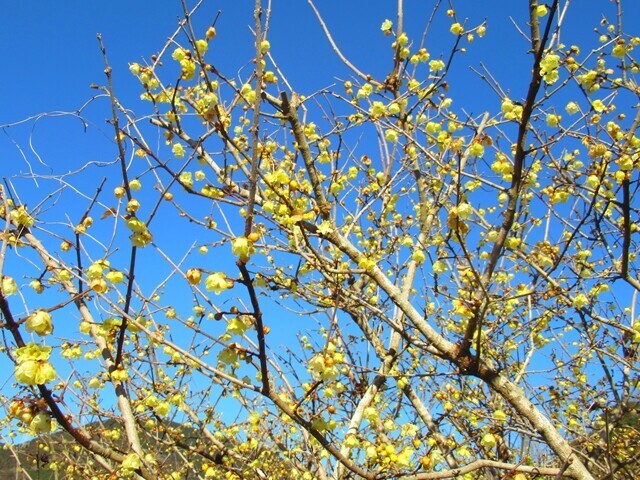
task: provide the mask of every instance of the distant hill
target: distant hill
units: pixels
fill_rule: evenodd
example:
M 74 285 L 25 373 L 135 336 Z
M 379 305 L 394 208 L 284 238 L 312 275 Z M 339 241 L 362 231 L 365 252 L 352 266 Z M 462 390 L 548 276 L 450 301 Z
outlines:
M 57 471 L 50 468 L 52 462 L 64 460 L 64 465 L 71 463 L 80 466 L 84 464 L 89 457 L 85 451 L 77 449 L 77 444 L 67 432 L 59 430 L 48 434 L 39 436 L 25 442 L 8 446 L 3 444 L 0 450 L 0 480 L 20 480 L 24 479 L 41 480 L 58 480 L 74 478 L 88 478 L 80 474 L 76 475 L 63 471 Z M 89 432 L 100 432 L 114 429 L 123 430 L 115 421 L 92 423 L 84 427 Z M 194 443 L 196 431 L 191 428 L 172 423 L 172 427 L 179 431 L 183 430 L 185 443 L 190 444 Z M 158 460 L 173 467 L 179 464 L 178 458 L 173 454 L 169 453 L 165 458 Z M 146 437 L 143 443 L 149 443 L 151 437 Z M 119 442 L 125 445 L 124 434 Z M 150 451 L 163 451 L 157 448 L 149 448 Z

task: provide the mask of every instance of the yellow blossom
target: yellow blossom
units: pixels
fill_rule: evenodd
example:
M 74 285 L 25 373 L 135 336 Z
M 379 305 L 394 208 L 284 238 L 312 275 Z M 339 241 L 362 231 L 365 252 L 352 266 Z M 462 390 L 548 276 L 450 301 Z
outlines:
M 480 443 L 485 447 L 488 448 L 492 448 L 496 446 L 497 444 L 497 436 L 491 433 L 486 433 L 482 438 Z
M 136 233 L 138 233 L 143 232 L 147 230 L 146 224 L 135 216 L 132 216 L 125 221 L 126 226 L 131 230 Z
M 390 19 L 385 19 L 381 25 L 380 29 L 382 30 L 384 34 L 388 36 L 392 33 L 393 23 Z
M 103 293 L 107 292 L 108 288 L 106 281 L 102 278 L 92 279 L 89 285 L 90 288 L 94 291 L 98 293 Z
M 550 85 L 555 83 L 559 79 L 558 70 L 560 58 L 557 54 L 550 53 L 544 56 L 540 62 L 540 73 L 543 77 L 546 83 Z
M 205 280 L 205 287 L 207 291 L 213 291 L 217 295 L 223 291 L 233 287 L 233 282 L 227 279 L 226 274 L 218 272 L 208 276 Z
M 9 276 L 2 276 L 2 283 L 1 287 L 3 296 L 8 296 L 16 294 L 18 292 L 18 288 L 17 284 L 13 278 Z
M 135 470 L 141 467 L 141 462 L 139 456 L 135 453 L 130 453 L 123 459 L 122 464 L 122 469 Z
M 546 122 L 548 126 L 553 127 L 557 127 L 559 124 L 561 117 L 555 114 L 548 114 L 546 117 Z
M 177 61 L 182 61 L 186 56 L 186 52 L 183 48 L 179 47 L 174 50 L 172 54 L 172 58 Z
M 197 285 L 200 283 L 201 279 L 201 270 L 197 268 L 192 268 L 187 270 L 185 276 L 186 274 L 187 281 L 192 285 Z
M 22 204 L 20 206 L 10 211 L 10 216 L 11 220 L 20 226 L 25 227 L 31 227 L 34 223 L 34 219 L 27 213 L 26 209 Z
M 565 105 L 565 110 L 566 110 L 568 114 L 572 115 L 578 112 L 579 111 L 579 107 L 577 103 L 575 102 L 568 102 L 566 106 Z
M 184 146 L 182 144 L 178 143 L 174 143 L 172 146 L 172 150 L 173 154 L 176 158 L 183 158 L 185 154 Z
M 577 309 L 581 309 L 589 303 L 589 300 L 587 296 L 583 294 L 579 294 L 574 297 L 572 301 L 572 305 Z
M 432 271 L 437 274 L 441 274 L 447 271 L 447 267 L 446 263 L 440 260 L 435 261 L 432 266 Z
M 243 237 L 236 237 L 232 242 L 232 253 L 237 256 L 242 262 L 246 262 L 250 259 L 251 254 L 255 252 L 255 247 L 254 249 L 253 244 L 247 237 L 241 236 Z
M 597 99 L 592 102 L 592 107 L 596 112 L 601 113 L 605 111 L 606 110 L 606 106 L 604 104 L 600 99 Z
M 469 147 L 469 151 L 470 155 L 477 158 L 478 157 L 483 157 L 484 153 L 484 146 L 479 142 L 472 142 L 472 143 Z
M 239 335 L 237 336 L 243 335 L 246 330 L 251 326 L 251 323 L 244 318 L 237 317 L 232 319 L 227 323 L 226 332 L 232 335 Z
M 450 27 L 450 32 L 455 35 L 460 35 L 464 32 L 464 28 L 461 24 L 456 22 L 457 23 L 453 23 Z
M 420 265 L 425 261 L 426 257 L 425 252 L 421 249 L 417 249 L 413 251 L 412 256 L 412 260 L 416 262 L 419 266 Z
M 27 318 L 25 325 L 27 331 L 36 333 L 41 336 L 44 336 L 53 333 L 53 326 L 51 316 L 47 311 L 43 310 L 38 310 Z
M 51 416 L 47 413 L 40 410 L 33 418 L 29 424 L 29 428 L 32 433 L 36 434 L 40 434 L 49 433 L 52 427 Z
M 124 281 L 124 275 L 122 272 L 118 271 L 109 271 L 105 276 L 108 281 L 114 284 L 121 283 Z
M 131 241 L 133 247 L 143 248 L 153 241 L 152 235 L 149 231 L 145 229 L 144 231 L 134 233 L 129 237 Z
M 189 189 L 193 188 L 194 182 L 192 172 L 188 171 L 185 171 L 180 174 L 179 179 L 180 183 L 186 188 L 190 188 Z
M 437 72 L 445 68 L 445 64 L 443 60 L 438 59 L 436 60 L 431 60 L 429 63 L 429 67 L 432 72 Z
M 44 285 L 38 280 L 34 280 L 30 282 L 29 285 L 35 292 L 39 294 L 43 292 L 44 290 Z
M 196 49 L 200 56 L 204 56 L 208 49 L 208 42 L 204 39 L 198 39 L 196 42 Z
M 56 373 L 53 367 L 48 361 L 51 351 L 51 347 L 40 346 L 32 342 L 25 346 L 17 349 L 15 353 L 18 363 L 14 371 L 15 378 L 20 383 L 28 385 L 41 385 L 56 378 Z

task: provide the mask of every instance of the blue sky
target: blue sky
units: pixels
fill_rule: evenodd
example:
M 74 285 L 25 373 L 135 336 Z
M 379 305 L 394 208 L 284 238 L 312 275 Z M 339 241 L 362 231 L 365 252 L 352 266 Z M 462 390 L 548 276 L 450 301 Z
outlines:
M 0 32 L 0 53 L 5 60 L 5 72 L 0 78 L 0 89 L 3 107 L 0 116 L 1 124 L 45 111 L 75 109 L 94 93 L 89 88 L 90 83 L 104 83 L 102 60 L 96 39 L 96 33 L 102 33 L 113 66 L 117 92 L 124 99 L 137 97 L 138 85 L 125 69 L 128 63 L 146 58 L 161 47 L 175 28 L 182 9 L 178 0 L 89 2 L 76 0 L 53 2 L 37 0 L 26 2 L 4 2 L 2 28 Z M 307 2 L 303 0 L 274 1 L 270 37 L 274 55 L 295 86 L 302 90 L 330 84 L 337 63 Z M 380 34 L 379 25 L 386 18 L 395 19 L 395 2 L 387 0 L 342 2 L 319 0 L 317 5 L 346 55 L 365 72 L 379 67 L 390 61 L 388 39 Z M 518 80 L 517 70 L 513 67 L 525 58 L 526 43 L 516 35 L 509 16 L 520 22 L 526 15 L 526 1 L 485 0 L 480 1 L 460 1 L 455 3 L 459 20 L 467 18 L 470 26 L 490 17 L 487 37 L 470 48 L 466 64 L 481 57 L 502 79 Z M 251 23 L 252 0 L 206 1 L 196 19 L 196 25 L 204 26 L 221 9 L 215 50 L 219 56 L 216 62 L 233 68 L 242 64 L 251 52 L 251 35 L 247 27 Z M 614 3 L 604 0 L 573 1 L 567 21 L 568 43 L 590 38 L 602 11 L 613 12 Z M 431 12 L 433 1 L 407 0 L 405 9 L 412 12 L 405 20 L 410 38 L 418 38 Z M 447 23 L 436 22 L 427 47 L 435 53 L 452 45 Z M 627 0 L 624 4 L 627 21 L 640 16 L 640 4 Z

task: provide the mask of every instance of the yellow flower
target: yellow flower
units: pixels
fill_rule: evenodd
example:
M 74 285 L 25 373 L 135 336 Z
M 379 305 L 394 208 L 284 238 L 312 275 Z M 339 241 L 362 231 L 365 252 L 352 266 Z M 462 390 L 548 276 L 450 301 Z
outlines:
M 22 205 L 14 209 L 10 212 L 10 216 L 11 220 L 15 222 L 17 225 L 25 227 L 30 227 L 34 224 L 34 220 L 27 212 L 24 206 Z
M 560 121 L 561 117 L 555 114 L 548 114 L 546 117 L 546 121 L 547 125 L 551 127 L 555 127 L 558 126 Z
M 146 231 L 147 229 L 146 224 L 135 216 L 128 218 L 125 222 L 126 226 L 131 230 L 136 233 L 140 233 Z
M 626 55 L 627 51 L 627 47 L 623 44 L 617 44 L 612 50 L 612 52 L 611 52 L 613 56 L 618 58 L 622 58 Z
M 587 296 L 583 294 L 577 294 L 573 299 L 572 304 L 576 309 L 580 309 L 587 305 L 589 302 L 589 300 Z
M 26 360 L 19 363 L 14 370 L 15 377 L 18 382 L 28 385 L 41 385 L 55 379 L 56 373 L 52 365 L 47 360 Z
M 226 332 L 232 335 L 243 335 L 246 330 L 250 327 L 250 323 L 241 318 L 236 317 L 230 320 L 227 325 Z
M 450 26 L 450 32 L 455 35 L 461 35 L 464 31 L 464 27 L 460 24 L 456 22 Z
M 171 407 L 169 403 L 165 401 L 158 403 L 158 405 L 154 408 L 154 412 L 158 415 L 161 416 L 165 416 L 171 411 Z
M 445 62 L 441 60 L 437 59 L 438 60 L 431 60 L 429 63 L 429 67 L 432 72 L 437 72 L 445 68 Z
M 186 56 L 186 52 L 183 48 L 179 47 L 174 50 L 172 54 L 172 58 L 177 61 L 182 61 Z
M 129 65 L 129 69 L 132 74 L 137 76 L 138 75 L 139 75 L 141 70 L 141 66 L 137 63 L 134 62 Z
M 385 19 L 381 25 L 380 29 L 382 30 L 384 34 L 388 36 L 392 33 L 393 23 L 390 19 Z
M 485 447 L 488 448 L 492 448 L 496 446 L 497 442 L 497 438 L 494 434 L 490 433 L 486 433 L 482 438 L 480 443 Z
M 94 291 L 98 293 L 103 293 L 107 292 L 108 288 L 106 281 L 102 278 L 97 278 L 90 281 L 89 287 Z
M 40 336 L 44 336 L 53 333 L 53 326 L 51 316 L 47 311 L 43 310 L 39 310 L 28 317 L 25 323 L 26 330 L 30 332 L 34 332 Z
M 139 210 L 140 206 L 140 202 L 136 199 L 132 199 L 127 202 L 126 210 L 130 213 L 133 213 Z
M 595 111 L 599 113 L 601 113 L 606 110 L 606 106 L 604 104 L 600 99 L 597 99 L 592 102 L 592 106 Z
M 228 365 L 233 365 L 237 364 L 238 356 L 236 350 L 230 348 L 222 349 L 218 355 L 218 360 L 222 363 Z
M 31 342 L 22 347 L 15 350 L 15 355 L 19 363 L 24 361 L 31 360 L 48 360 L 52 349 L 52 347 L 46 346 L 41 346 L 32 342 Z
M 124 275 L 122 272 L 118 271 L 110 271 L 112 272 L 108 272 L 105 276 L 108 281 L 114 284 L 121 283 L 124 281 Z
M 469 147 L 469 151 L 470 155 L 476 158 L 481 157 L 483 157 L 485 149 L 482 143 L 474 141 Z
M 233 254 L 239 257 L 242 262 L 247 262 L 249 259 L 252 253 L 254 253 L 255 249 L 252 244 L 247 237 L 241 236 L 243 237 L 236 237 L 232 242 L 232 250 Z
M 188 282 L 192 285 L 197 285 L 200 283 L 201 279 L 201 270 L 197 268 L 191 268 L 186 271 L 186 277 Z
M 267 40 L 263 40 L 260 44 L 260 49 L 261 53 L 265 54 L 266 53 L 270 50 L 270 42 Z
M 579 111 L 579 107 L 577 103 L 575 102 L 570 102 L 565 106 L 565 110 L 566 110 L 568 114 L 572 115 L 578 112 Z
M 141 186 L 141 182 L 137 179 L 136 179 L 129 181 L 129 188 L 134 191 L 140 190 L 142 185 Z
M 30 282 L 29 285 L 35 292 L 39 294 L 43 292 L 44 290 L 44 285 L 38 280 L 34 280 Z
M 204 56 L 208 49 L 208 43 L 206 40 L 202 39 L 198 39 L 196 42 L 196 49 L 201 56 Z
M 420 265 L 421 264 L 425 261 L 426 257 L 425 252 L 421 249 L 417 249 L 413 251 L 412 256 L 412 260 L 416 262 L 416 263 Z
M 543 77 L 546 83 L 551 85 L 557 81 L 559 77 L 558 72 L 560 57 L 555 54 L 547 54 L 540 62 L 540 73 Z
M 133 246 L 135 247 L 142 248 L 146 247 L 150 243 L 151 243 L 153 239 L 151 233 L 146 229 L 143 231 L 134 233 L 129 237 Z
M 13 278 L 9 276 L 3 276 L 2 281 L 1 289 L 4 296 L 8 296 L 16 294 L 18 292 L 18 288 L 17 284 Z
M 447 271 L 447 267 L 446 263 L 440 260 L 437 260 L 437 261 L 433 263 L 432 268 L 433 272 L 437 274 L 441 274 Z
M 39 413 L 35 415 L 29 424 L 29 428 L 33 434 L 37 434 L 50 433 L 52 424 L 51 420 L 50 415 L 45 412 L 40 411 Z
M 135 470 L 141 467 L 141 462 L 139 456 L 135 453 L 130 453 L 132 454 L 128 454 L 123 460 L 122 465 L 122 469 Z
M 384 116 L 386 112 L 385 113 L 385 108 L 383 102 L 379 101 L 373 101 L 369 109 L 369 113 L 373 116 L 375 117 Z
M 213 291 L 217 295 L 233 286 L 233 282 L 229 281 L 224 273 L 219 272 L 209 275 L 205 280 L 205 287 L 207 291 Z
M 390 142 L 396 142 L 398 139 L 398 134 L 395 130 L 391 129 L 387 129 L 385 132 L 385 139 Z
M 327 220 L 325 220 L 321 222 L 321 223 L 318 227 L 317 231 L 322 235 L 326 235 L 330 234 L 333 230 L 332 229 L 331 222 Z
M 536 7 L 536 15 L 539 17 L 544 17 L 548 12 L 546 5 L 541 4 Z
M 94 262 L 91 266 L 87 268 L 87 273 L 86 271 L 87 278 L 92 279 L 102 278 L 104 268 L 104 264 L 102 262 L 98 261 Z
M 180 158 L 184 157 L 185 153 L 184 147 L 182 144 L 178 143 L 174 143 L 172 147 L 172 151 L 174 155 L 176 158 Z
M 186 187 L 191 189 L 193 186 L 194 182 L 192 173 L 189 171 L 185 171 L 180 174 L 179 179 L 181 184 Z

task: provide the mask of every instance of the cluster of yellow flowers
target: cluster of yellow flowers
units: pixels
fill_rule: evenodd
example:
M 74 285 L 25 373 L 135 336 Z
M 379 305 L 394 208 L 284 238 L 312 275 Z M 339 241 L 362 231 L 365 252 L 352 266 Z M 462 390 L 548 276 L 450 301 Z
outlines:
M 50 356 L 52 348 L 47 346 L 41 346 L 32 342 L 15 350 L 15 356 L 17 360 L 17 365 L 14 372 L 15 377 L 18 382 L 28 385 L 42 385 L 55 379 L 56 375 L 55 369 L 48 360 Z
M 29 214 L 24 206 L 21 205 L 11 210 L 10 214 L 10 218 L 16 225 L 24 227 L 31 227 L 34 223 L 34 219 Z
M 309 360 L 308 369 L 315 379 L 324 381 L 333 380 L 337 378 L 340 372 L 338 366 L 344 362 L 344 354 L 338 350 L 336 344 L 330 341 L 327 345 L 324 352 L 315 355 Z
M 50 414 L 42 410 L 38 409 L 38 407 L 32 404 L 27 404 L 22 400 L 15 400 L 10 403 L 8 411 L 10 417 L 17 419 L 21 422 L 29 427 L 29 431 L 33 434 L 36 435 L 50 432 L 52 428 L 52 423 Z
M 133 246 L 136 247 L 143 248 L 153 241 L 153 238 L 145 223 L 141 220 L 134 216 L 130 216 L 132 217 L 127 218 L 125 222 L 126 226 L 133 232 L 129 237 Z

